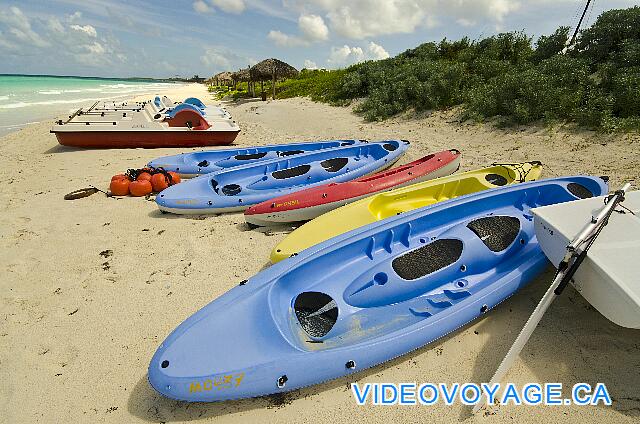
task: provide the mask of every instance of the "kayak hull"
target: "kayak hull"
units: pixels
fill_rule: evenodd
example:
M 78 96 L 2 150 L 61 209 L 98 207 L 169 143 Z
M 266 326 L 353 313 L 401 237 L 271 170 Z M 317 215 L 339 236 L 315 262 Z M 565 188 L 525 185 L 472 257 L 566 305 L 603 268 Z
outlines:
M 307 221 L 315 218 L 334 209 L 375 194 L 397 188 L 449 175 L 455 172 L 460 167 L 460 152 L 456 150 L 448 150 L 427 156 L 408 164 L 369 176 L 343 183 L 323 185 L 318 187 L 302 190 L 293 194 L 278 197 L 254 206 L 245 211 L 245 221 L 253 225 L 264 226 L 276 223 L 283 223 Z
M 212 214 L 238 211 L 277 196 L 324 184 L 328 182 L 343 182 L 376 172 L 395 163 L 409 146 L 409 142 L 396 140 L 344 146 L 277 158 L 269 161 L 234 167 L 203 175 L 166 189 L 155 198 L 160 211 L 182 214 Z
M 445 200 L 487 189 L 494 188 L 520 181 L 533 181 L 540 177 L 542 169 L 541 163 L 533 162 L 510 166 L 495 166 L 439 178 L 376 194 L 330 211 L 306 223 L 293 231 L 272 250 L 270 258 L 273 263 L 280 261 L 303 250 L 344 233 L 384 219 Z
M 331 140 L 327 141 L 294 143 L 263 146 L 247 147 L 232 149 L 215 150 L 187 153 L 162 157 L 152 160 L 148 165 L 156 168 L 161 167 L 168 171 L 178 172 L 183 178 L 189 178 L 238 166 L 242 166 L 264 162 L 282 157 L 286 157 L 330 148 L 366 143 L 364 140 Z
M 206 306 L 176 328 L 161 345 L 151 360 L 148 375 L 150 384 L 160 393 L 171 398 L 189 401 L 216 401 L 281 393 L 351 374 L 397 357 L 438 339 L 484 314 L 529 282 L 547 266 L 548 262 L 538 245 L 530 215 L 530 208 L 575 199 L 566 189 L 567 182 L 576 182 L 600 194 L 607 190 L 604 181 L 589 177 L 567 177 L 490 190 L 413 211 L 340 236 L 264 270 Z

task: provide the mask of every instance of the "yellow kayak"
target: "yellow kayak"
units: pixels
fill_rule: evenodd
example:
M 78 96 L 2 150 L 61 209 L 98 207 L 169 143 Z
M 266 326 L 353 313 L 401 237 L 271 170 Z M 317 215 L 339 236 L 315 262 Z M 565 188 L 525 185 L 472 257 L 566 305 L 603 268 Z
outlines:
M 536 161 L 517 164 L 502 164 L 418 183 L 371 196 L 328 212 L 306 223 L 292 232 L 272 250 L 270 258 L 273 263 L 280 261 L 294 254 L 328 239 L 369 224 L 405 212 L 464 195 L 509 184 L 536 180 L 541 176 L 542 164 Z

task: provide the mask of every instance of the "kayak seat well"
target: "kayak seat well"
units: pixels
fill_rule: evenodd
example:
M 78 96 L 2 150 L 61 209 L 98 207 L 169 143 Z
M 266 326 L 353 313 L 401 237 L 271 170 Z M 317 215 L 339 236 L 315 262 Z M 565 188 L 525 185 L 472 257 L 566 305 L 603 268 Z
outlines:
M 344 158 L 334 158 L 322 161 L 320 164 L 327 172 L 337 172 L 346 166 L 349 161 L 348 158 Z
M 567 188 L 571 194 L 582 199 L 584 199 L 593 197 L 593 193 L 587 188 L 580 184 L 576 183 L 568 183 Z
M 492 173 L 485 175 L 485 180 L 491 184 L 495 186 L 503 186 L 507 184 L 508 180 L 503 176 L 498 174 Z
M 396 145 L 391 143 L 387 143 L 383 145 L 384 148 L 389 151 L 394 151 L 399 147 Z
M 324 336 L 329 332 L 336 322 L 338 317 L 338 309 L 335 301 L 329 295 L 319 292 L 303 292 L 298 295 L 294 302 L 294 310 L 299 323 L 304 330 L 312 337 L 319 338 Z
M 483 242 L 488 248 L 494 252 L 500 252 L 506 249 L 511 245 L 518 235 L 520 231 L 520 220 L 511 216 L 491 216 L 477 219 L 467 224 L 467 227 L 473 231 Z
M 221 190 L 223 194 L 228 196 L 232 196 L 236 195 L 240 193 L 242 189 L 238 184 L 228 184 L 223 187 L 222 188 Z
M 309 172 L 311 166 L 306 164 L 273 172 L 272 174 L 273 178 L 279 180 L 291 178 L 303 175 Z
M 441 239 L 407 253 L 394 259 L 392 263 L 393 270 L 404 280 L 414 280 L 425 276 L 439 270 L 456 262 L 461 256 L 463 249 L 463 244 L 460 240 L 452 239 Z
M 240 154 L 233 157 L 237 160 L 253 160 L 262 158 L 266 156 L 268 152 L 260 152 L 262 153 L 246 154 Z
M 301 154 L 306 152 L 303 150 L 290 150 L 292 151 L 287 151 L 279 152 L 278 155 L 282 157 L 291 156 Z

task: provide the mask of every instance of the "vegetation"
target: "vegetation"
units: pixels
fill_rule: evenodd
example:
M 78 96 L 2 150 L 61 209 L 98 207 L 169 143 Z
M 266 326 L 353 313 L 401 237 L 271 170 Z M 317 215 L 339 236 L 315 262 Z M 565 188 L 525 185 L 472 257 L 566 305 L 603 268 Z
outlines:
M 207 91 L 215 93 L 215 100 L 221 100 L 226 97 L 230 97 L 235 100 L 242 98 L 249 98 L 250 96 L 248 92 L 248 84 L 245 82 L 237 83 L 235 87 L 231 87 L 223 85 L 221 86 L 209 86 Z
M 604 12 L 591 27 L 581 31 L 574 48 L 565 54 L 560 54 L 569 36 L 569 28 L 561 27 L 549 36 L 542 36 L 534 44 L 532 39 L 520 32 L 505 33 L 475 41 L 466 38 L 456 41 L 443 40 L 438 43 L 426 43 L 386 60 L 365 62 L 342 70 L 304 70 L 296 77 L 279 84 L 278 97 L 310 96 L 313 100 L 344 105 L 356 99 L 363 99 L 355 109 L 369 120 L 381 120 L 409 110 L 422 111 L 462 105 L 463 117 L 478 120 L 495 117 L 502 123 L 528 123 L 539 120 L 575 122 L 582 126 L 610 131 L 640 129 L 640 7 Z

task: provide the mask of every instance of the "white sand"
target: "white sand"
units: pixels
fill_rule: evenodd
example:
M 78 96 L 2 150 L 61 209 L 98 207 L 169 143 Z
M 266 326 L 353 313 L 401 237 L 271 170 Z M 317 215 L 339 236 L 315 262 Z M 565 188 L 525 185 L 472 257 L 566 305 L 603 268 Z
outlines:
M 248 231 L 241 214 L 195 218 L 161 215 L 154 203 L 138 198 L 109 199 L 100 194 L 74 201 L 63 201 L 65 193 L 93 184 L 106 189 L 110 176 L 177 150 L 77 150 L 59 147 L 48 123 L 40 123 L 0 139 L 0 261 L 2 298 L 0 309 L 0 422 L 139 422 L 143 421 L 254 422 L 454 422 L 638 422 L 640 411 L 640 332 L 620 328 L 603 318 L 570 287 L 551 308 L 507 379 L 512 382 L 562 382 L 566 388 L 578 382 L 606 383 L 614 402 L 612 407 L 494 407 L 489 415 L 469 418 L 470 408 L 461 405 L 424 407 L 356 407 L 349 388 L 349 382 L 478 382 L 487 381 L 552 278 L 551 270 L 477 322 L 441 340 L 395 360 L 345 378 L 282 396 L 213 404 L 187 404 L 166 399 L 154 392 L 145 379 L 148 363 L 158 345 L 180 322 L 216 297 L 267 266 L 269 251 L 286 233 Z M 531 128 L 498 130 L 486 125 L 462 125 L 452 121 L 454 113 L 439 113 L 427 118 L 394 119 L 381 123 L 365 123 L 346 108 L 335 108 L 300 99 L 272 102 L 249 102 L 227 106 L 243 130 L 235 143 L 247 145 L 339 138 L 406 138 L 414 144 L 401 164 L 443 148 L 459 148 L 463 153 L 463 171 L 498 161 L 542 160 L 546 165 L 544 176 L 583 173 L 610 176 L 613 188 L 628 180 L 640 184 L 640 136 L 600 135 L 590 132 Z M 167 94 L 176 100 L 191 95 L 207 98 L 202 86 L 192 85 Z

